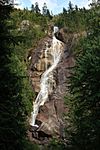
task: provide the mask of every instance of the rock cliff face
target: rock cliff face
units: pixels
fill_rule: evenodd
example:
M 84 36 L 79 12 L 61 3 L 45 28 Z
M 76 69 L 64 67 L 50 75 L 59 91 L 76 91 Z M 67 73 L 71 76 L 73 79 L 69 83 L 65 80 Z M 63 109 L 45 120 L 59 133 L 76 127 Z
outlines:
M 64 105 L 64 97 L 67 91 L 67 87 L 68 83 L 67 84 L 67 79 L 70 75 L 70 68 L 74 66 L 75 62 L 73 57 L 71 53 L 70 54 L 70 50 L 72 46 L 73 39 L 71 36 L 66 38 L 67 42 L 65 40 L 62 31 L 55 36 L 59 39 L 64 42 L 63 50 L 60 62 L 59 63 L 55 70 L 53 72 L 54 77 L 53 80 L 54 83 L 52 84 L 54 85 L 53 89 L 52 94 L 49 95 L 49 99 L 48 100 L 44 105 L 40 107 L 38 115 L 36 119 L 36 123 L 40 126 L 39 127 L 35 129 L 31 129 L 32 133 L 32 135 L 31 140 L 34 141 L 38 142 L 40 141 L 42 142 L 48 140 L 53 137 L 62 138 L 64 137 L 63 130 L 64 130 L 64 126 L 63 113 L 68 110 L 66 109 Z M 51 66 L 52 62 L 52 57 L 50 52 L 48 50 L 47 59 L 45 56 L 46 44 L 48 43 L 49 48 L 50 47 L 52 42 L 52 38 L 50 37 L 46 37 L 40 41 L 37 47 L 33 52 L 31 58 L 31 64 L 29 69 L 29 73 L 34 91 L 38 94 L 38 93 L 40 89 L 40 80 L 41 76 L 45 70 L 45 64 L 47 61 L 47 67 Z

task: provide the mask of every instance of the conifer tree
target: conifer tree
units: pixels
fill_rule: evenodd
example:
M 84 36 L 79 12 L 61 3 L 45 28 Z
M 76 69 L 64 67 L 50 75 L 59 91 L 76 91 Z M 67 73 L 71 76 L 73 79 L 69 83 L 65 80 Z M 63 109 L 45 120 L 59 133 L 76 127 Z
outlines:
M 47 6 L 45 2 L 42 9 L 43 9 L 43 15 L 47 15 Z
M 33 4 L 32 3 L 31 10 L 33 12 L 35 12 L 35 9 Z
M 34 11 L 35 9 L 35 13 L 40 13 L 39 5 L 37 1 L 35 4 Z
M 26 138 L 26 133 L 27 129 L 26 126 L 26 122 L 27 116 L 31 110 L 31 104 L 30 100 L 32 99 L 32 95 L 30 90 L 29 89 L 27 76 L 23 67 L 23 63 L 21 62 L 16 54 L 16 51 L 15 46 L 17 42 L 15 37 L 11 35 L 10 30 L 9 21 L 10 23 L 10 13 L 12 10 L 12 8 L 7 1 L 2 1 L 6 3 L 3 3 L 0 1 L 0 51 L 0 149 L 3 150 L 27 150 L 26 143 L 27 143 Z
M 88 27 L 89 34 L 86 39 L 83 40 L 81 44 L 81 50 L 82 50 L 77 59 L 75 68 L 74 68 L 72 77 L 71 78 L 70 94 L 71 94 L 69 103 L 70 111 L 70 117 L 69 117 L 71 129 L 71 133 L 73 149 L 76 150 L 99 150 L 100 148 L 100 143 L 99 145 L 100 139 L 100 119 L 99 115 L 100 111 L 100 64 L 100 20 L 99 13 L 95 10 L 91 11 L 92 15 L 92 19 L 88 19 L 89 29 Z
M 73 10 L 73 3 L 72 5 L 71 1 L 69 1 L 69 11 L 72 12 Z

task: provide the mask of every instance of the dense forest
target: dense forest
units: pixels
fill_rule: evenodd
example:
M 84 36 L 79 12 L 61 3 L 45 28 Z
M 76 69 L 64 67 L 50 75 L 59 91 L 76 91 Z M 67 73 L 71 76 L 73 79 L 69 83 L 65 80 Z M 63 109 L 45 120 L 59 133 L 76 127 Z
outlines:
M 32 110 L 32 103 L 36 96 L 31 84 L 31 82 L 28 73 L 28 69 L 30 65 L 30 61 L 29 57 L 33 48 L 34 50 L 38 44 L 38 42 L 48 34 L 49 27 L 54 25 L 67 30 L 68 33 L 83 33 L 85 30 L 86 36 L 79 39 L 72 49 L 72 52 L 75 58 L 75 66 L 72 70 L 72 74 L 70 78 L 65 82 L 69 82 L 68 93 L 66 93 L 64 100 L 65 104 L 70 110 L 64 114 L 66 119 L 65 139 L 60 141 L 61 140 L 52 139 L 51 143 L 43 148 L 49 150 L 58 150 L 62 149 L 75 150 L 100 150 L 100 51 L 100 4 L 90 4 L 90 9 L 80 8 L 79 9 L 77 5 L 73 6 L 71 2 L 69 2 L 68 10 L 64 8 L 62 13 L 55 15 L 50 14 L 49 10 L 45 9 L 46 3 L 44 6 L 43 13 L 41 14 L 37 2 L 34 8 L 34 5 L 32 5 L 31 10 L 26 9 L 22 10 L 14 8 L 14 6 L 7 0 L 0 0 L 0 83 L 0 147 L 1 150 L 37 150 L 41 148 L 39 146 L 30 142 L 27 136 L 27 132 L 29 128 L 29 124 L 28 122 L 30 114 Z

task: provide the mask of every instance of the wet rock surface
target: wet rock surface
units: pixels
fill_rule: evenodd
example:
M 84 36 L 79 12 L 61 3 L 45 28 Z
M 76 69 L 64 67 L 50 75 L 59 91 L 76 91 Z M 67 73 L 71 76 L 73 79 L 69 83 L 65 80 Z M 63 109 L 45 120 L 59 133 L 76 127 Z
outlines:
M 70 52 L 70 48 L 72 43 L 70 41 L 69 46 L 65 44 L 64 45 L 63 50 L 60 62 L 59 63 L 55 70 L 54 69 L 53 74 L 54 78 L 53 78 L 55 85 L 53 88 L 52 94 L 49 95 L 49 99 L 48 100 L 44 105 L 40 107 L 38 115 L 36 119 L 36 125 L 37 123 L 38 127 L 31 127 L 29 134 L 30 140 L 37 143 L 47 142 L 53 137 L 59 138 L 63 138 L 64 136 L 64 134 L 63 134 L 65 123 L 64 125 L 63 115 L 65 111 L 68 111 L 64 104 L 64 97 L 67 92 L 67 88 L 68 84 L 66 81 L 67 79 L 70 75 L 70 68 L 74 66 L 75 65 L 75 61 L 74 58 Z M 45 57 L 46 43 L 50 47 L 52 43 L 52 38 L 48 37 L 47 37 L 42 40 L 41 40 L 39 44 L 32 54 L 32 58 L 31 63 L 29 70 L 29 74 L 31 79 L 33 88 L 36 93 L 38 93 L 40 89 L 40 82 L 41 76 L 45 70 L 45 62 L 47 58 L 47 63 L 48 69 L 52 64 L 52 57 L 50 52 L 48 50 L 48 54 L 46 59 Z M 63 35 L 61 35 L 58 39 L 62 38 L 62 41 L 64 41 Z

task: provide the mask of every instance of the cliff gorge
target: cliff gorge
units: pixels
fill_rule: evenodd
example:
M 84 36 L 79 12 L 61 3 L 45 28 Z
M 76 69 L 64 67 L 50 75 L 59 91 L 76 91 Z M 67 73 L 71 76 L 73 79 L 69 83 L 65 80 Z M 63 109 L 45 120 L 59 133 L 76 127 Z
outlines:
M 74 66 L 75 62 L 74 58 L 71 52 L 71 49 L 74 44 L 76 40 L 76 39 L 75 35 L 71 34 L 70 35 L 66 34 L 67 36 L 65 39 L 65 34 L 62 28 L 56 35 L 55 33 L 56 38 L 62 41 L 63 41 L 62 47 L 62 51 L 61 58 L 56 68 L 54 69 L 53 74 L 52 82 L 53 86 L 49 95 L 48 99 L 43 106 L 40 106 L 38 115 L 37 115 L 36 119 L 36 123 L 38 126 L 38 127 L 30 129 L 32 135 L 30 139 L 38 143 L 44 142 L 48 142 L 49 139 L 53 137 L 60 138 L 64 138 L 64 129 L 65 125 L 64 122 L 63 115 L 65 111 L 68 111 L 68 108 L 65 107 L 64 102 L 64 97 L 68 89 L 67 90 L 68 82 L 67 84 L 67 79 L 70 75 L 70 68 L 72 68 Z M 36 96 L 39 93 L 40 89 L 40 80 L 42 75 L 46 69 L 46 65 L 45 65 L 47 62 L 47 68 L 49 68 L 52 64 L 52 58 L 50 50 L 47 52 L 47 56 L 45 56 L 46 47 L 48 44 L 48 48 L 50 48 L 52 43 L 52 36 L 48 36 L 46 37 L 40 41 L 36 49 L 34 50 L 33 51 L 31 55 L 31 62 L 29 70 L 29 73 L 34 91 L 36 92 Z

